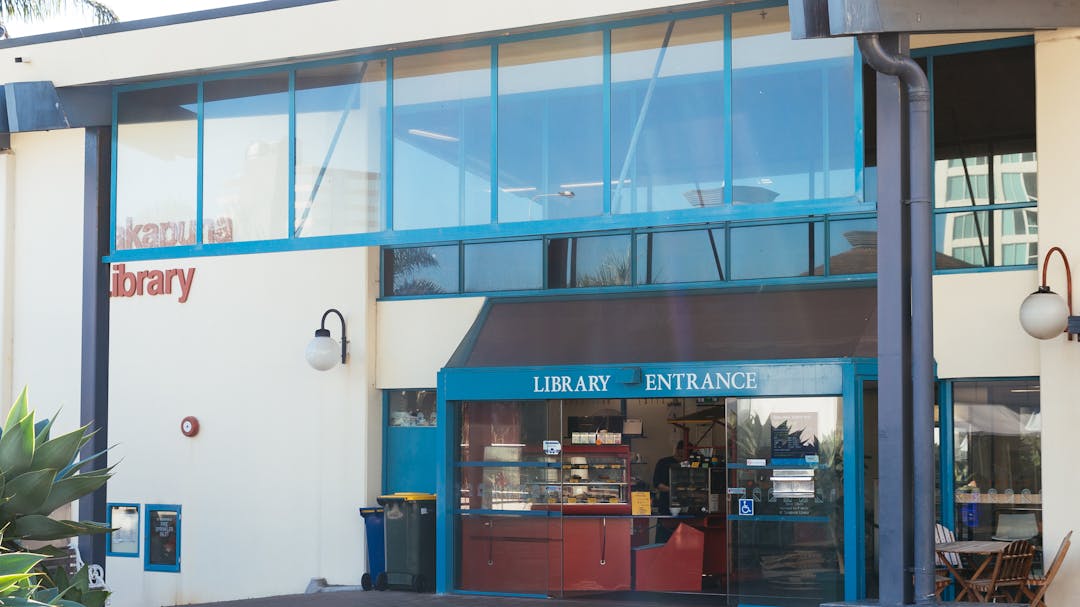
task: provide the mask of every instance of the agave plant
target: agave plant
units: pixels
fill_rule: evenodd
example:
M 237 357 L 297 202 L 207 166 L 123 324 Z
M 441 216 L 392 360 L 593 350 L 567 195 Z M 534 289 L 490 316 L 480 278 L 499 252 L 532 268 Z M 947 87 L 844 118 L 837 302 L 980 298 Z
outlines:
M 80 450 L 94 434 L 87 425 L 55 438 L 49 438 L 54 417 L 35 431 L 34 412 L 28 408 L 26 388 L 12 406 L 0 436 L 0 529 L 4 530 L 3 547 L 20 550 L 24 541 L 52 541 L 88 534 L 108 533 L 110 529 L 107 525 L 93 522 L 50 519 L 52 512 L 102 487 L 111 476 L 112 467 L 88 471 L 87 466 L 105 452 L 81 460 L 77 457 Z
M 35 589 L 35 579 L 37 575 L 33 570 L 45 557 L 45 555 L 23 552 L 7 552 L 0 555 L 0 605 L 35 604 L 31 602 L 26 604 L 26 597 Z

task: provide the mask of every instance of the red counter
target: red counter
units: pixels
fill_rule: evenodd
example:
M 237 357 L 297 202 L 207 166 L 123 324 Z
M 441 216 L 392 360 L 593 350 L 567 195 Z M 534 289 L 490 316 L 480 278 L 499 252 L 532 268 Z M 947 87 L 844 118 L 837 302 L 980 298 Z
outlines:
M 631 519 L 626 517 L 587 516 L 530 517 L 469 516 L 461 518 L 461 552 L 458 587 L 464 590 L 558 595 L 562 592 L 627 590 L 631 589 L 630 562 Z

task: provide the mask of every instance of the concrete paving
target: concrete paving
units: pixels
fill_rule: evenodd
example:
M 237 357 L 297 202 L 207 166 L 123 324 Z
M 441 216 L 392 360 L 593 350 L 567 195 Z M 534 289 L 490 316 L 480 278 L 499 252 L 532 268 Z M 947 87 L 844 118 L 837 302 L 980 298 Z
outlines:
M 397 591 L 361 591 L 341 590 L 284 596 L 202 604 L 194 607 L 488 607 L 671 607 L 675 605 L 704 606 L 718 606 L 727 605 L 723 595 L 656 595 L 626 594 L 604 595 L 587 599 L 562 599 L 558 600 L 468 595 L 439 595 Z M 853 603 L 831 603 L 831 607 L 866 607 L 877 605 L 873 600 Z M 938 603 L 944 607 L 977 607 L 978 603 Z M 1010 604 L 998 603 L 995 607 L 1014 607 Z
M 202 604 L 194 607 L 482 607 L 487 606 L 506 607 L 669 607 L 683 601 L 651 595 L 638 596 L 626 595 L 585 599 L 563 599 L 556 601 L 545 599 L 467 595 L 446 595 L 424 594 L 400 591 L 363 591 L 340 590 L 293 595 Z M 715 595 L 686 596 L 690 605 L 725 605 L 724 597 Z

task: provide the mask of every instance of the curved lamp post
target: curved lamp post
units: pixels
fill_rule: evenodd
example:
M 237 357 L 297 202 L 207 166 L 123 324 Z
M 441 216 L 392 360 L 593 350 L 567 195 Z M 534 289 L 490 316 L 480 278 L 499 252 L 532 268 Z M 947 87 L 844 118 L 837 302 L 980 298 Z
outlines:
M 1019 311 L 1020 324 L 1028 334 L 1038 339 L 1051 339 L 1064 332 L 1068 332 L 1068 340 L 1072 340 L 1074 334 L 1080 332 L 1080 317 L 1072 316 L 1072 296 L 1071 273 L 1068 259 L 1061 248 L 1055 246 L 1048 250 L 1043 262 L 1041 286 L 1024 300 Z M 1051 255 L 1055 252 L 1059 253 L 1064 264 L 1066 273 L 1066 293 L 1067 301 L 1051 290 L 1047 283 L 1047 268 Z
M 315 335 L 306 348 L 305 356 L 309 364 L 315 369 L 321 371 L 329 370 L 338 364 L 339 360 L 341 364 L 346 364 L 347 350 L 346 323 L 342 315 L 337 309 L 329 309 L 323 314 L 320 328 L 315 331 Z M 326 319 L 331 313 L 335 314 L 340 318 L 342 338 L 339 349 L 339 343 L 330 337 L 330 331 L 325 327 Z

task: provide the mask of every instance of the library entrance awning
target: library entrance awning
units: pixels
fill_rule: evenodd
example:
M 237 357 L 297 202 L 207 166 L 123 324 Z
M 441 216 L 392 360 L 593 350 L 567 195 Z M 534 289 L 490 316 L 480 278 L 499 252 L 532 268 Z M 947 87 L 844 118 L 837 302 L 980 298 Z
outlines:
M 876 288 L 860 287 L 693 294 L 679 293 L 569 298 L 490 299 L 448 364 L 448 368 L 513 367 L 589 364 L 620 364 L 713 361 L 792 360 L 831 358 L 873 358 L 877 356 Z

